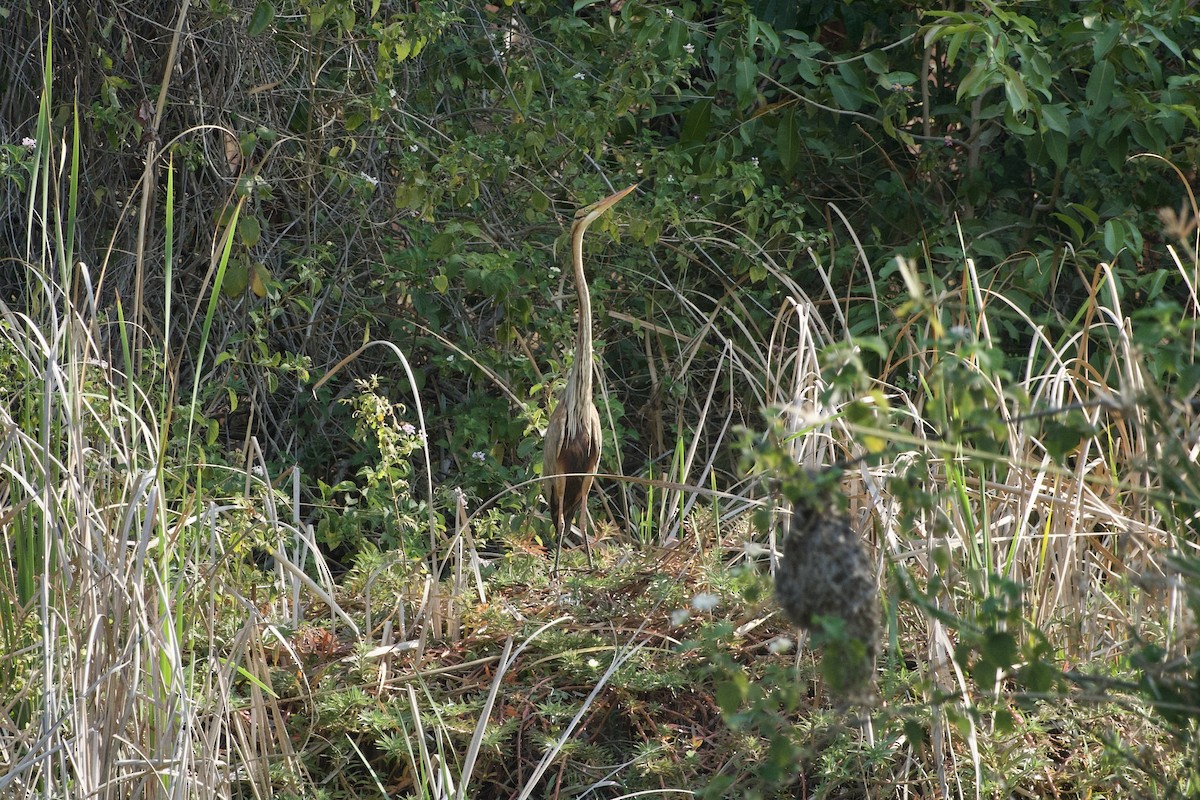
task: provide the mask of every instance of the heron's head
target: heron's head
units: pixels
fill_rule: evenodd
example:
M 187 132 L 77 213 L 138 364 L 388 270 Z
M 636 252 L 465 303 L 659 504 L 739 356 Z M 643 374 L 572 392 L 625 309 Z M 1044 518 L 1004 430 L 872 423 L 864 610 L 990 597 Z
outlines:
M 634 184 L 597 202 L 579 209 L 575 214 L 574 218 L 576 227 L 584 229 L 614 205 L 635 189 L 638 184 Z

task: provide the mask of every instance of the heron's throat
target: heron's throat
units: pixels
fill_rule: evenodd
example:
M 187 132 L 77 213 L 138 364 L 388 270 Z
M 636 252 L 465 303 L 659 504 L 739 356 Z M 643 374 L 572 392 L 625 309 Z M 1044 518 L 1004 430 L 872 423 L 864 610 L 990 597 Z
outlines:
M 586 224 L 576 226 L 572 233 L 572 260 L 579 305 L 575 359 L 569 374 L 564 399 L 566 403 L 565 415 L 566 429 L 569 436 L 576 437 L 586 433 L 586 420 L 588 410 L 593 407 L 593 360 L 592 315 L 589 290 L 583 266 L 582 239 Z
M 589 433 L 586 426 L 588 411 L 593 406 L 592 393 L 593 388 L 591 351 L 579 349 L 576 353 L 576 359 L 571 369 L 562 401 L 566 405 L 564 410 L 566 431 L 571 440 Z

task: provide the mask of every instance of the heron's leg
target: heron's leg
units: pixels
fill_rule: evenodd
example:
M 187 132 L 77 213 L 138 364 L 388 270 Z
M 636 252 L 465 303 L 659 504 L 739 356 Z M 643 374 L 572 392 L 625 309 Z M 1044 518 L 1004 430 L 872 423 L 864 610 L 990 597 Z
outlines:
M 555 538 L 554 546 L 555 550 L 555 555 L 553 569 L 553 577 L 557 580 L 559 573 L 559 564 L 563 538 L 565 534 L 565 528 L 563 516 L 559 513 L 554 516 L 553 522 Z
M 586 499 L 581 503 L 580 520 L 580 531 L 584 546 L 587 563 L 589 571 L 594 568 L 588 535 L 588 528 L 591 527 Z
M 558 517 L 554 518 L 554 550 L 554 578 L 558 579 L 558 559 L 563 553 L 563 543 L 566 539 L 566 534 L 571 533 L 571 518 L 575 516 L 573 512 L 570 518 L 566 516 L 560 508 Z

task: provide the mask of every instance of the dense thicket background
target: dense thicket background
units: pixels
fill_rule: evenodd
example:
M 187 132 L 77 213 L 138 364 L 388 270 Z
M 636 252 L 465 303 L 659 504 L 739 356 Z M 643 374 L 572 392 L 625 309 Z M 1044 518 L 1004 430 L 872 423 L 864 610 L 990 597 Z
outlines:
M 1030 691 L 1049 691 L 1042 660 L 1081 645 L 1004 633 L 1020 623 L 1022 590 L 1036 595 L 1025 622 L 1081 634 L 1094 655 L 1123 637 L 1113 620 L 1104 643 L 1087 638 L 1090 618 L 1134 558 L 1164 582 L 1159 556 L 1188 540 L 1196 492 L 1186 410 L 1199 380 L 1191 345 L 1196 307 L 1194 192 L 1200 132 L 1200 19 L 1192 2 L 950 2 L 935 11 L 917 3 L 852 0 L 717 2 L 406 2 L 334 0 L 12 3 L 0 6 L 0 283 L 9 326 L 48 312 L 44 285 L 95 311 L 92 359 L 121 366 L 114 396 L 140 384 L 159 410 L 160 476 L 186 515 L 249 490 L 250 463 L 295 494 L 296 527 L 310 526 L 336 577 L 382 552 L 428 558 L 473 509 L 475 537 L 509 553 L 546 539 L 537 485 L 541 431 L 570 365 L 576 304 L 564 239 L 574 209 L 637 181 L 639 189 L 592 229 L 586 248 L 595 314 L 605 471 L 649 483 L 600 482 L 593 513 L 609 536 L 647 546 L 685 540 L 695 526 L 695 493 L 669 494 L 679 484 L 742 498 L 720 525 L 778 488 L 760 470 L 773 463 L 761 436 L 780 407 L 796 399 L 849 421 L 852 433 L 822 451 L 825 461 L 887 465 L 902 507 L 893 519 L 879 510 L 879 485 L 864 479 L 858 501 L 882 563 L 899 564 L 923 547 L 892 532 L 927 513 L 970 529 L 951 566 L 929 550 L 914 605 L 939 620 L 942 571 L 966 570 L 965 593 L 984 603 L 962 663 L 993 674 L 1024 663 Z M 1086 503 L 1049 505 L 997 523 L 1010 538 L 991 540 L 989 494 L 1022 485 L 1005 461 L 1087 473 Z M 44 373 L 4 351 L 13 418 L 30 420 Z M 989 464 L 962 484 L 909 451 L 911 436 Z M 279 543 L 252 518 L 232 526 L 249 562 Z M 1135 667 L 1171 662 L 1169 644 L 1184 613 L 1177 602 L 1162 621 L 1169 638 Z M 891 583 L 891 637 L 903 635 L 905 582 Z M 1036 543 L 1070 504 L 1071 534 Z M 14 566 L 12 597 L 30 600 L 35 582 Z M 1173 683 L 1171 701 L 1190 709 L 1194 699 Z M 1121 508 L 1121 522 L 1095 520 L 1099 508 Z M 1165 697 L 1151 680 L 1142 697 Z
M 310 382 L 367 339 L 388 337 L 409 354 L 430 418 L 435 484 L 450 478 L 480 500 L 525 477 L 535 461 L 530 434 L 565 369 L 574 304 L 562 239 L 572 208 L 639 180 L 638 196 L 619 209 L 628 221 L 594 237 L 620 240 L 590 251 L 593 293 L 605 370 L 606 470 L 645 475 L 666 470 L 675 443 L 700 418 L 699 399 L 736 409 L 731 422 L 758 425 L 765 389 L 737 371 L 738 354 L 768 340 L 782 280 L 844 302 L 821 312 L 833 333 L 895 339 L 900 323 L 877 312 L 902 290 L 892 257 L 913 257 L 937 289 L 955 282 L 966 244 L 983 284 L 1040 323 L 1052 341 L 1066 327 L 1094 282 L 1097 260 L 1114 260 L 1120 294 L 1135 308 L 1187 293 L 1164 253 L 1158 208 L 1181 208 L 1187 188 L 1164 158 L 1192 177 L 1197 145 L 1196 19 L 1188 2 L 969 4 L 928 12 L 918 4 L 856 1 L 784 3 L 192 3 L 183 15 L 173 4 L 17 5 L 6 11 L 2 137 L 11 149 L 34 133 L 44 50 L 54 34 L 55 121 L 79 114 L 84 154 L 80 179 L 80 254 L 101 288 L 101 305 L 137 300 L 138 345 L 180 360 L 184 378 L 196 353 L 195 326 L 177 325 L 166 343 L 159 323 L 167 296 L 187 314 L 204 302 L 221 225 L 237 203 L 242 208 L 195 414 L 217 435 L 209 458 L 227 458 L 255 435 L 278 465 L 296 464 L 333 487 L 362 464 L 347 408 L 337 403 L 355 374 L 379 373 L 389 395 L 403 396 L 403 380 L 391 355 L 372 350 L 314 396 Z M 175 257 L 171 293 L 164 290 L 162 209 L 168 168 L 175 179 Z M 8 181 L 4 234 L 14 254 L 23 251 L 22 184 Z M 1008 352 L 1026 352 L 1028 335 L 1001 319 L 996 334 Z M 889 346 L 877 368 L 886 380 L 906 356 Z M 707 368 L 725 357 L 731 380 L 710 389 Z M 7 262 L 8 293 L 21 285 L 19 264 Z M 726 462 L 712 465 L 726 486 L 736 477 Z M 531 491 L 500 503 L 527 506 Z

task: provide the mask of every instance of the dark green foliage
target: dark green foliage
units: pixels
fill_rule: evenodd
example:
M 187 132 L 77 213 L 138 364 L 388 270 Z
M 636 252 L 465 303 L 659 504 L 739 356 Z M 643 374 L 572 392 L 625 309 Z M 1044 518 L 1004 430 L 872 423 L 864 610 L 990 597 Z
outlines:
M 206 30 L 196 68 L 172 77 L 157 132 L 186 190 L 173 301 L 188 309 L 201 299 L 215 225 L 229 216 L 230 184 L 243 204 L 199 401 L 209 438 L 232 447 L 255 435 L 273 458 L 336 485 L 359 460 L 345 408 L 333 401 L 356 375 L 381 374 L 383 389 L 412 407 L 416 402 L 392 359 L 379 350 L 362 354 L 331 393 L 313 396 L 306 385 L 371 336 L 395 340 L 417 368 L 419 401 L 430 410 L 434 483 L 464 477 L 468 496 L 516 511 L 531 495 L 502 492 L 529 472 L 546 404 L 563 374 L 572 323 L 561 305 L 564 223 L 571 209 L 633 178 L 643 181 L 639 198 L 603 226 L 620 244 L 597 237 L 590 249 L 598 332 L 611 382 L 605 426 L 620 446 L 606 449 L 606 468 L 638 473 L 666 457 L 696 412 L 684 401 L 708 391 L 698 367 L 719 363 L 721 341 L 748 344 L 767 340 L 780 274 L 822 294 L 807 248 L 823 263 L 838 297 L 864 292 L 863 264 L 844 234 L 854 231 L 887 303 L 901 288 L 881 265 L 894 253 L 922 254 L 930 280 L 947 281 L 958 271 L 960 225 L 986 288 L 1059 331 L 1088 288 L 1074 274 L 1097 258 L 1117 259 L 1117 286 L 1133 309 L 1183 294 L 1186 286 L 1153 249 L 1155 208 L 1179 205 L 1179 184 L 1162 160 L 1128 158 L 1144 151 L 1188 165 L 1197 151 L 1196 16 L 1184 2 L 1006 4 L 939 13 L 905 2 L 624 3 L 620 6 L 531 2 L 515 7 L 245 1 L 193 5 L 188 30 Z M 145 98 L 155 98 L 168 25 L 145 14 L 145 30 L 125 31 L 101 11 L 78 18 L 62 9 L 52 19 L 64 41 L 60 85 L 77 87 L 89 149 L 83 216 L 96 229 L 88 241 L 116 241 L 106 288 L 130 298 L 136 231 L 111 213 L 141 177 L 138 153 L 152 133 Z M 628 319 L 670 326 L 685 340 L 713 321 L 685 371 L 648 383 L 652 360 L 670 364 L 684 353 L 675 340 L 644 336 Z M 868 303 L 847 306 L 850 333 L 893 335 Z M 998 327 L 995 346 L 1009 354 L 1027 350 L 1021 326 Z M 200 109 L 224 108 L 228 133 L 183 132 L 212 122 Z M 228 64 L 269 95 L 244 94 L 216 67 Z M 20 144 L 5 143 L 4 174 L 22 180 Z M 14 32 L 35 30 L 32 13 L 16 9 Z M 195 337 L 168 345 L 191 362 Z M 755 387 L 727 386 L 721 390 L 736 399 Z M 991 450 L 987 431 L 974 432 L 977 448 Z M 151 285 L 163 274 L 150 255 Z

